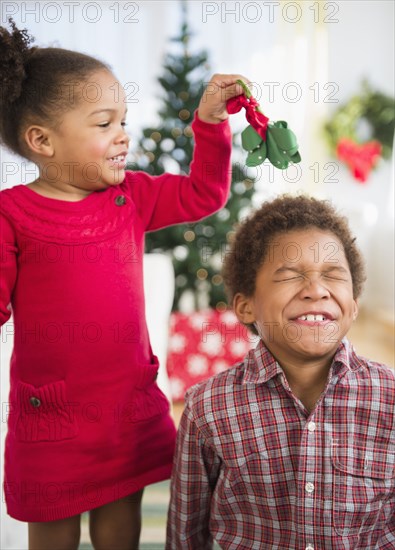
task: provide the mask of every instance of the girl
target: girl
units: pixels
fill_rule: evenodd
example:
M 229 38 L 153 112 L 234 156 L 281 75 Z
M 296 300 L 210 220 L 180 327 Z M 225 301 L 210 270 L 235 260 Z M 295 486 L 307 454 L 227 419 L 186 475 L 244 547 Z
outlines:
M 18 185 L 0 193 L 1 254 L 0 323 L 8 321 L 12 311 L 15 327 L 14 347 L 11 363 L 10 411 L 5 453 L 5 492 L 8 514 L 28 524 L 30 550 L 71 550 L 79 547 L 81 513 L 90 509 L 90 534 L 95 550 L 130 550 L 138 547 L 140 528 L 140 505 L 144 486 L 170 477 L 176 429 L 169 414 L 169 404 L 155 382 L 159 364 L 151 349 L 144 314 L 142 263 L 144 233 L 172 224 L 195 221 L 216 211 L 226 203 L 230 182 L 231 136 L 227 119 L 226 100 L 243 92 L 236 81 L 241 75 L 215 75 L 204 93 L 193 122 L 195 149 L 189 177 L 164 174 L 157 177 L 125 171 L 129 139 L 125 131 L 126 101 L 120 85 L 107 65 L 89 56 L 63 49 L 31 47 L 32 38 L 10 20 L 12 29 L 0 28 L 0 69 L 3 86 L 0 113 L 0 133 L 2 141 L 10 150 L 38 164 L 39 178 L 28 185 Z

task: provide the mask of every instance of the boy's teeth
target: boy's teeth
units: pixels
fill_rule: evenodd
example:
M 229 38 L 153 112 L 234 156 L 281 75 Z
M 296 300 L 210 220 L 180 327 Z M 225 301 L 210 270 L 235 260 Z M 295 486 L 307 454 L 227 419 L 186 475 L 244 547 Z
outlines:
M 326 320 L 325 316 L 320 314 L 315 315 L 311 314 L 307 314 L 309 315 L 303 315 L 299 317 L 300 320 L 311 321 L 322 321 Z

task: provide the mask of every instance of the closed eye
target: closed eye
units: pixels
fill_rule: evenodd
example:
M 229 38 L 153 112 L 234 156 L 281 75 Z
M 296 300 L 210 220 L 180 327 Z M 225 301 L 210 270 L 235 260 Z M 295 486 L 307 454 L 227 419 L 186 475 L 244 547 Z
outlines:
M 342 281 L 346 281 L 349 280 L 343 277 L 339 276 L 338 276 L 331 274 L 324 274 L 324 277 L 328 279 Z
M 106 122 L 106 123 L 99 124 L 98 126 L 102 128 L 106 128 L 110 126 L 110 122 Z M 126 121 L 122 121 L 124 122 L 121 122 L 121 126 L 123 127 L 127 126 L 127 125 Z
M 304 279 L 302 275 L 298 275 L 296 276 L 288 277 L 276 280 L 274 281 L 277 282 L 292 281 Z

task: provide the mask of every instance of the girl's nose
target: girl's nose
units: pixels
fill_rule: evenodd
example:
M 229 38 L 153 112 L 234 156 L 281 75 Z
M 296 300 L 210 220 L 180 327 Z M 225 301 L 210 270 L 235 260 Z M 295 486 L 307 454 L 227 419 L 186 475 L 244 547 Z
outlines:
M 119 143 L 123 143 L 127 145 L 127 147 L 130 141 L 130 138 L 124 127 L 123 126 L 120 130 L 120 131 L 116 138 L 116 142 Z

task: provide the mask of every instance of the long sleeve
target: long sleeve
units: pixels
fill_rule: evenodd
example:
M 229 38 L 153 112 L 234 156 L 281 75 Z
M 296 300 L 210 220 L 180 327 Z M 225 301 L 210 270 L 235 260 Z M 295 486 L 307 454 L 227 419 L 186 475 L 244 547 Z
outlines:
M 212 550 L 213 540 L 209 530 L 211 497 L 219 473 L 220 460 L 210 447 L 206 445 L 195 423 L 190 408 L 187 406 L 183 414 L 178 431 L 171 486 L 171 497 L 168 516 L 166 550 Z
M 12 292 L 15 284 L 17 273 L 17 249 L 15 236 L 12 228 L 8 221 L 4 216 L 0 215 L 0 295 L 0 325 L 2 325 L 8 320 L 11 315 L 11 308 L 10 304 Z
M 390 510 L 387 514 L 387 519 L 383 531 L 376 544 L 375 549 L 382 550 L 392 550 L 395 546 L 395 494 L 390 500 L 388 504 L 390 506 Z
M 133 199 L 146 231 L 153 231 L 173 224 L 197 221 L 216 212 L 227 203 L 231 179 L 231 134 L 229 124 L 227 120 L 217 124 L 211 124 L 201 121 L 196 113 L 192 125 L 195 141 L 193 159 L 190 166 L 190 172 L 188 176 L 183 175 L 165 174 L 158 176 L 151 176 L 143 172 L 127 172 L 125 181 L 123 185 L 130 187 Z

